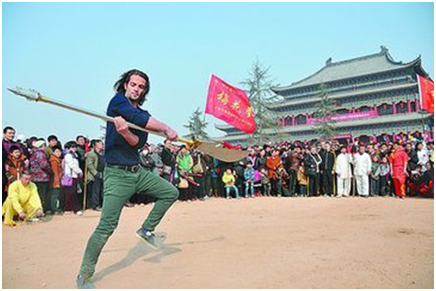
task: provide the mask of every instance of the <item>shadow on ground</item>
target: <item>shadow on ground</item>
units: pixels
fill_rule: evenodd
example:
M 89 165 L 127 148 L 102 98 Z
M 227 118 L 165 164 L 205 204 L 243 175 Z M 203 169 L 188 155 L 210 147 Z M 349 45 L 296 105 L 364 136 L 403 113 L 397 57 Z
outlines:
M 169 244 L 162 244 L 166 237 L 164 233 L 157 233 L 156 235 L 159 239 L 161 243 L 161 247 L 159 249 L 155 250 L 150 247 L 140 240 L 128 253 L 125 258 L 118 262 L 100 271 L 94 275 L 94 281 L 96 282 L 111 274 L 127 267 L 131 265 L 139 259 L 147 255 L 147 254 L 156 253 L 155 255 L 149 258 L 143 260 L 143 261 L 155 263 L 159 263 L 166 257 L 172 255 L 181 251 L 177 246 L 189 245 L 206 243 L 223 240 L 225 238 L 222 236 L 216 237 L 208 240 L 196 241 L 191 241 Z M 111 250 L 105 252 L 121 251 L 125 249 L 119 249 L 117 250 Z

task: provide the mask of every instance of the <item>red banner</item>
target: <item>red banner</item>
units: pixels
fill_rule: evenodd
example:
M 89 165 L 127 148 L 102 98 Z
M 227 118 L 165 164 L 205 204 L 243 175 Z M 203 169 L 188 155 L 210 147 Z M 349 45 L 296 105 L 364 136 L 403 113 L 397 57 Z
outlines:
M 421 107 L 422 109 L 427 111 L 432 114 L 434 114 L 434 83 L 431 81 L 419 75 L 418 74 L 419 86 L 420 95 Z
M 254 112 L 244 91 L 230 85 L 214 75 L 212 75 L 209 87 L 205 112 L 212 115 L 245 132 L 250 134 L 255 131 L 255 121 Z

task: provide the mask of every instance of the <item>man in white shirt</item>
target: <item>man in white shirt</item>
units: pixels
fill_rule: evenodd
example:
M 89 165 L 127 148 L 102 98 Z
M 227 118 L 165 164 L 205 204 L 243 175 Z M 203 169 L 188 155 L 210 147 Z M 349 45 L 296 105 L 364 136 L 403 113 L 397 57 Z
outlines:
M 349 153 L 347 153 L 347 147 L 343 146 L 340 148 L 341 153 L 337 157 L 335 165 L 335 171 L 337 175 L 337 197 L 343 197 L 341 196 L 349 197 L 351 182 L 350 184 L 352 174 L 351 171 L 351 157 Z
M 368 197 L 369 193 L 369 175 L 371 172 L 371 168 L 372 162 L 370 156 L 365 151 L 365 146 L 360 144 L 359 148 L 359 152 L 353 156 L 354 174 L 356 179 L 357 191 L 359 195 L 364 197 Z

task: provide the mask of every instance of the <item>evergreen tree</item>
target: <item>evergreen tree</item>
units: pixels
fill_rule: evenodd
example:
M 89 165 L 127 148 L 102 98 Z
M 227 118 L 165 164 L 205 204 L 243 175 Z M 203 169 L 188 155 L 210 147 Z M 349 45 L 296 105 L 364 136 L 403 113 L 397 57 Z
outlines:
M 336 110 L 334 102 L 330 100 L 327 91 L 327 87 L 325 84 L 321 84 L 320 88 L 320 92 L 319 96 L 321 99 L 316 106 L 316 110 L 313 116 L 319 120 L 313 126 L 316 132 L 319 136 L 319 140 L 324 141 L 328 141 L 333 139 L 336 134 L 336 121 L 332 119 L 332 116 L 335 115 L 335 110 Z
M 187 136 L 189 138 L 194 137 L 202 140 L 206 140 L 208 139 L 208 135 L 206 131 L 208 123 L 205 121 L 205 117 L 203 113 L 201 112 L 200 108 L 197 108 L 193 113 L 190 118 L 187 125 L 183 125 L 189 130 L 189 132 Z
M 271 81 L 268 73 L 269 69 L 264 67 L 257 60 L 253 66 L 251 71 L 249 73 L 250 77 L 242 82 L 240 83 L 245 87 L 251 105 L 255 114 L 256 130 L 252 135 L 252 139 L 261 144 L 268 140 L 272 139 L 265 135 L 265 129 L 273 129 L 276 131 L 278 127 L 277 120 L 273 113 L 268 109 L 268 105 L 278 101 L 279 97 L 272 92 L 270 88 L 274 86 Z

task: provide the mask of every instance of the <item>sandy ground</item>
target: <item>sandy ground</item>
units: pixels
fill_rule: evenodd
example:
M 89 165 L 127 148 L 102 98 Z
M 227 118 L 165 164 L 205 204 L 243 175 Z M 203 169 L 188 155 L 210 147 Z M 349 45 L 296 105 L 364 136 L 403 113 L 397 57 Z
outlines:
M 236 200 L 212 199 L 205 202 L 185 203 L 178 202 L 169 211 L 157 231 L 164 231 L 166 235 L 163 248 L 158 251 L 151 250 L 134 235 L 134 231 L 139 227 L 152 205 L 124 209 L 119 226 L 103 250 L 95 276 L 95 288 L 434 288 L 434 201 L 421 199 L 402 200 L 390 198 L 318 198 L 261 198 Z M 87 240 L 98 222 L 99 212 L 87 211 L 83 217 L 69 215 L 52 217 L 49 222 L 25 223 L 16 228 L 3 227 L 3 288 L 75 288 L 75 280 Z

